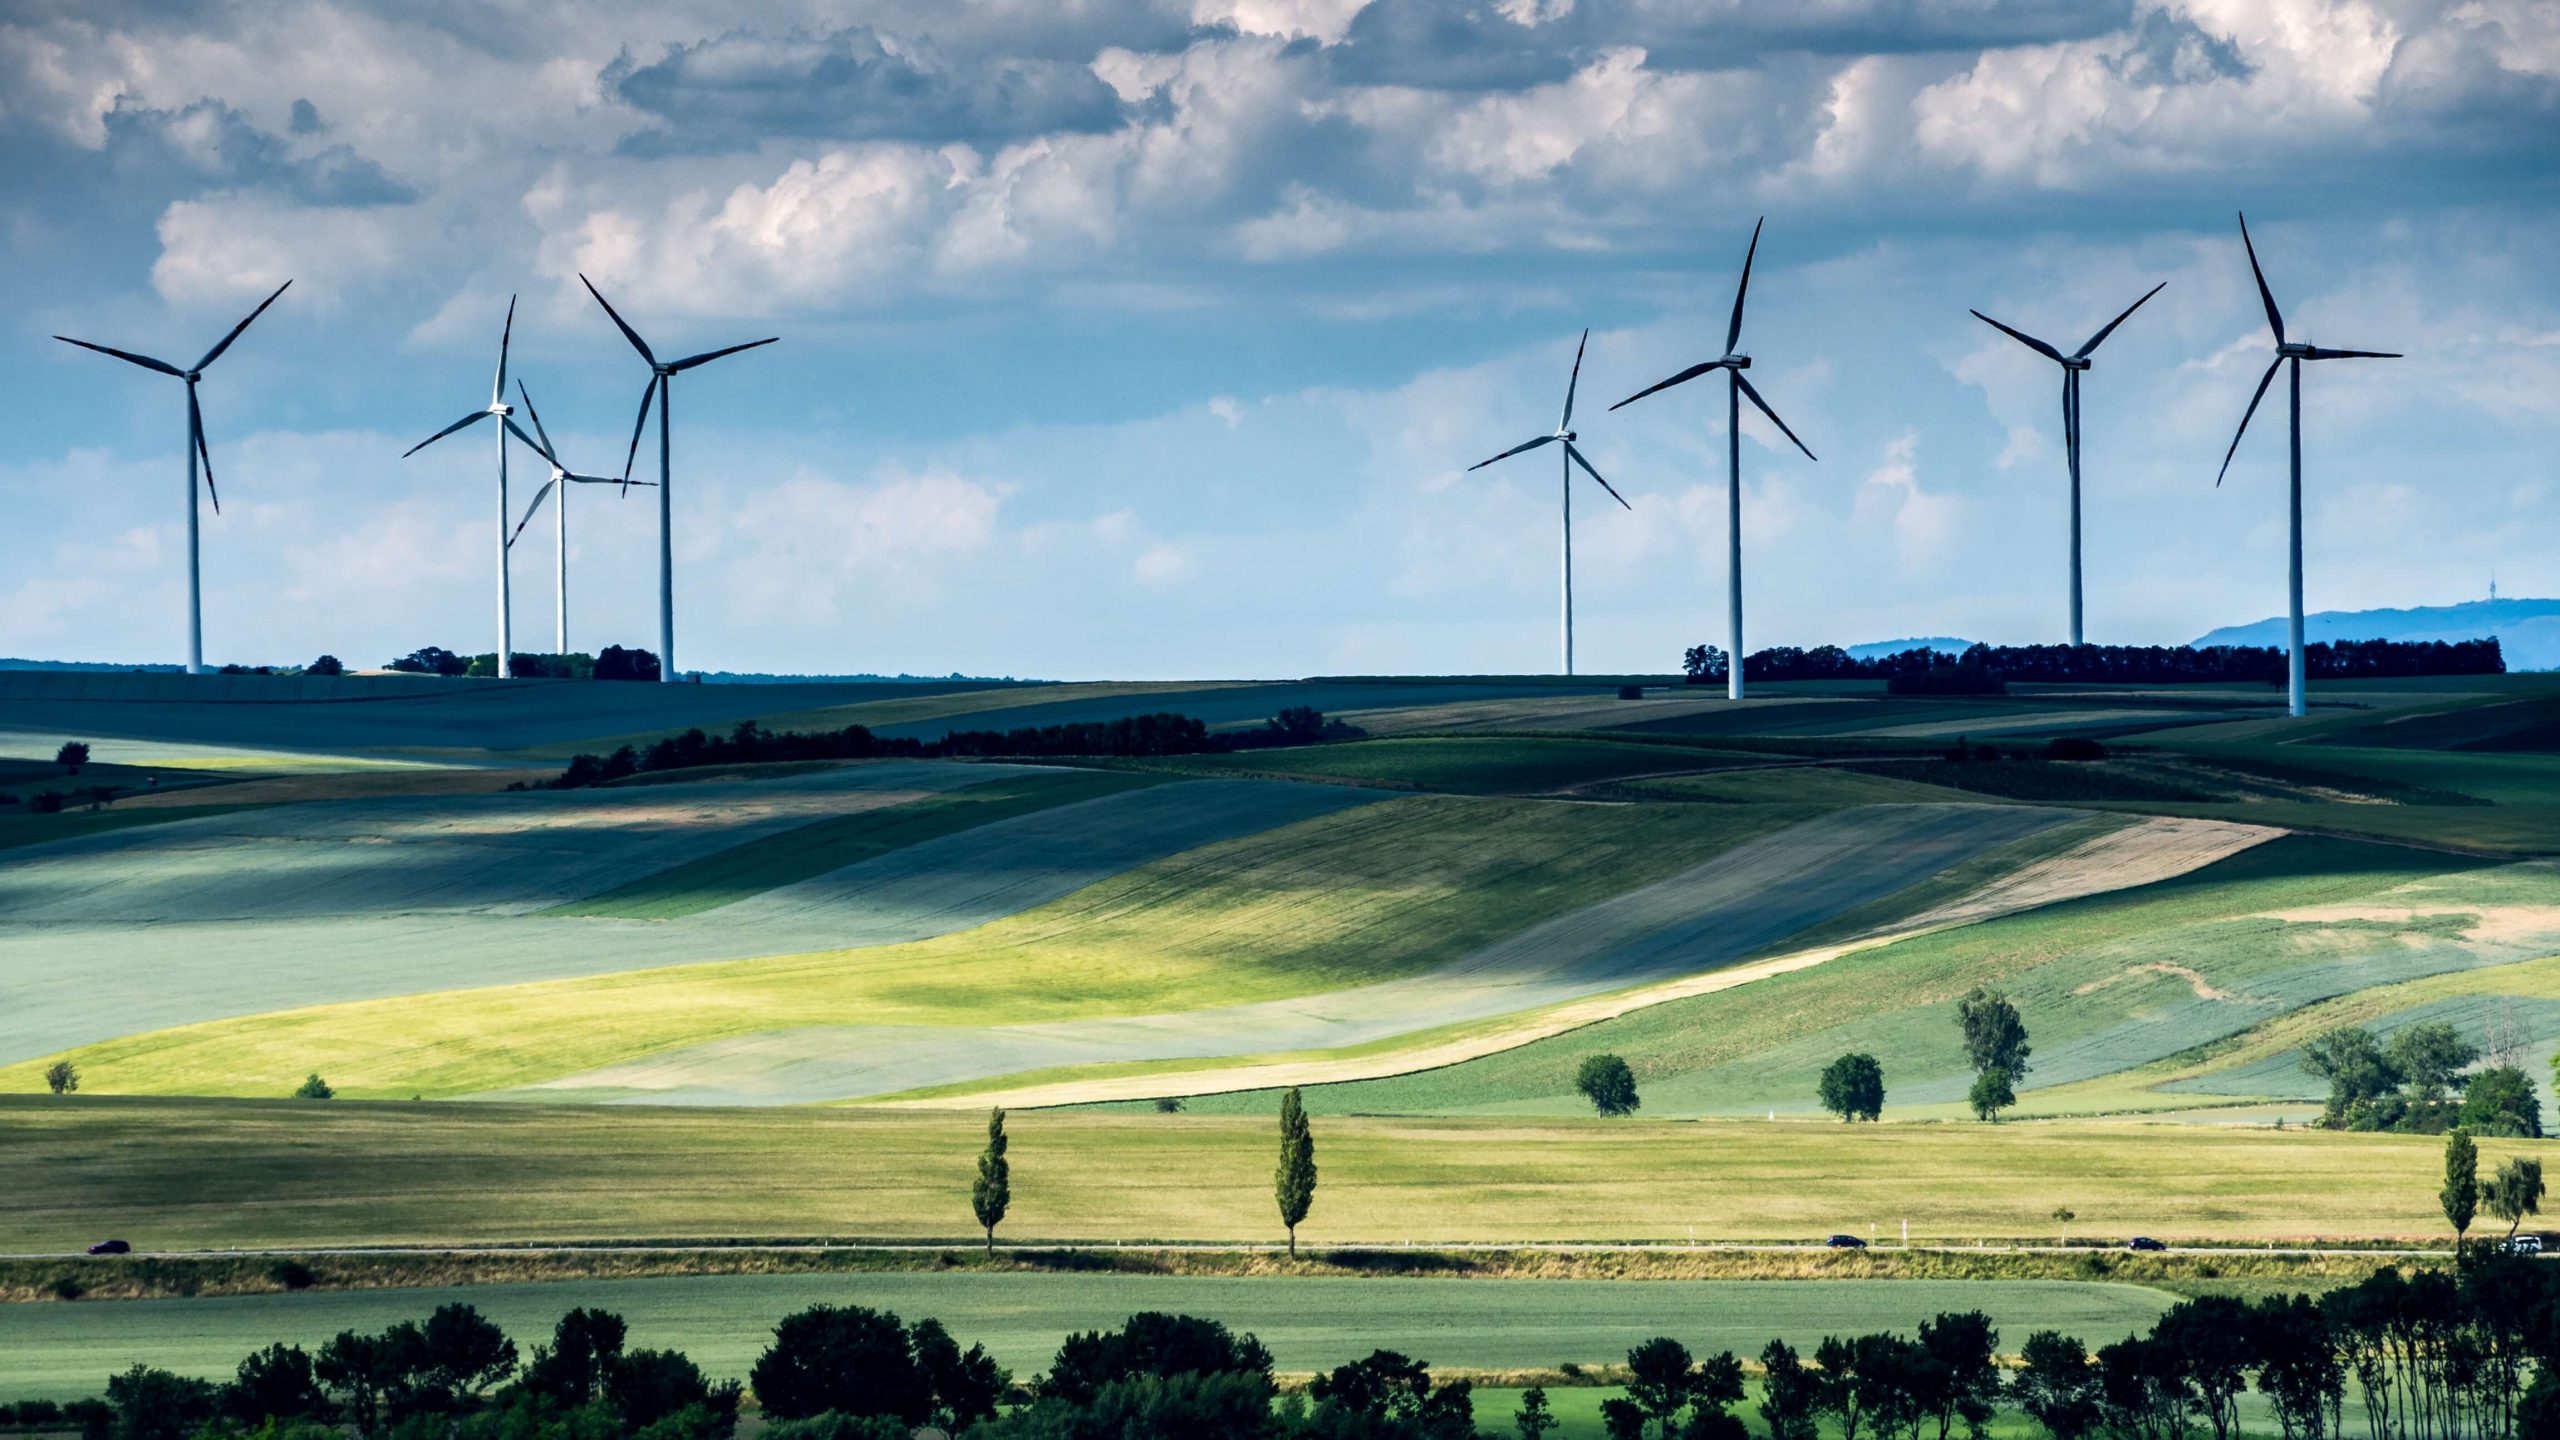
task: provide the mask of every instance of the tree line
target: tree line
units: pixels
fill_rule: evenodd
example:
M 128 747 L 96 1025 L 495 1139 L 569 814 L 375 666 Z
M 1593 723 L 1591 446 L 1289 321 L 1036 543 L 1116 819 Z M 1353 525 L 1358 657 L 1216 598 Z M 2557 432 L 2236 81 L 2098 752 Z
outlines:
M 1116 1328 L 1066 1335 L 1044 1373 L 1019 1382 L 978 1343 L 964 1347 L 941 1323 L 858 1306 L 815 1305 L 782 1319 L 744 1382 L 710 1379 L 682 1352 L 629 1347 L 625 1321 L 601 1309 L 571 1309 L 528 1355 L 473 1306 L 455 1303 L 378 1332 L 343 1331 L 313 1352 L 278 1343 L 247 1355 L 221 1383 L 138 1364 L 109 1380 L 102 1399 L 18 1404 L 0 1417 L 24 1425 L 74 1425 L 94 1440 L 574 1440 L 729 1440 L 751 1391 L 771 1440 L 906 1440 L 922 1426 L 992 1440 L 1482 1440 L 1470 1381 L 1435 1381 L 1426 1362 L 1384 1348 L 1316 1376 L 1301 1392 L 1284 1394 L 1266 1345 L 1213 1319 L 1143 1311 Z M 1773 1338 L 1749 1365 L 1730 1350 L 1701 1358 L 1675 1337 L 1655 1336 L 1627 1352 L 1621 1391 L 1600 1406 L 1609 1440 L 1744 1440 L 1749 1400 L 1770 1440 L 1909 1440 L 1981 1437 L 2005 1413 L 2058 1440 L 2233 1440 L 2250 1393 L 2288 1440 L 2503 1440 L 2560 1434 L 2560 1280 L 2538 1263 L 2478 1243 L 2462 1247 L 2450 1268 L 2387 1269 L 2323 1295 L 2197 1296 L 2171 1305 L 2149 1329 L 2097 1347 L 2055 1330 L 2033 1332 L 2008 1364 L 1993 1319 L 1980 1311 L 1938 1313 L 1915 1329 L 1825 1337 L 1807 1353 Z M 1505 1430 L 1537 1440 L 1558 1424 L 1545 1389 L 1528 1389 Z
M 581 652 L 566 654 L 510 652 L 510 677 L 655 682 L 662 676 L 659 658 L 647 649 L 610 645 L 592 655 Z M 430 644 L 388 662 L 385 668 L 396 672 L 437 676 L 490 678 L 497 675 L 495 651 L 467 656 Z M 316 665 L 310 673 L 342 673 L 337 668 L 321 672 Z M 338 665 L 333 657 L 323 657 L 332 666 Z
M 2288 671 L 2285 649 L 2269 646 L 1972 645 L 1956 656 L 1924 647 L 1862 659 L 1835 645 L 1767 648 L 1747 655 L 1743 661 L 1745 681 L 1920 679 L 1967 669 L 1997 681 L 2035 683 L 2282 683 Z M 2306 643 L 2305 670 L 2312 679 L 2390 678 L 2506 673 L 2499 639 L 2487 637 L 2453 642 L 2374 640 Z M 1700 644 L 1685 651 L 1683 670 L 1692 683 L 1722 683 L 1728 676 L 1729 657 L 1718 647 Z
M 1365 731 L 1309 707 L 1289 707 L 1253 729 L 1215 733 L 1199 718 L 1166 712 L 1044 726 L 952 731 L 935 741 L 882 736 L 859 724 L 828 732 L 768 731 L 749 720 L 720 737 L 696 728 L 662 738 L 641 749 L 626 745 L 608 755 L 578 754 L 548 788 L 572 789 L 606 783 L 635 774 L 721 765 L 820 760 L 1024 757 L 1152 757 L 1218 753 L 1359 739 Z

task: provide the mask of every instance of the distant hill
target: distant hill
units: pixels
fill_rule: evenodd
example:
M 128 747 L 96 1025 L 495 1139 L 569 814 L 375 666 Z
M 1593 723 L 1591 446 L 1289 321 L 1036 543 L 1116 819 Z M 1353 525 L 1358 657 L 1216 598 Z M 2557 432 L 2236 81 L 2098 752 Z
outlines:
M 1878 658 L 1921 648 L 1953 654 L 1960 654 L 1974 642 L 1950 637 L 1924 637 L 1865 643 L 1844 647 L 1851 657 L 1862 660 Z
M 136 664 L 126 663 L 40 660 L 0 656 L 0 670 L 71 672 L 180 672 L 185 667 L 172 663 Z
M 2501 598 L 2493 602 L 2484 600 L 2432 607 L 2317 612 L 2306 616 L 2306 638 L 2312 641 L 2370 639 L 2417 641 L 2472 639 L 2494 634 L 2499 640 L 2510 670 L 2560 670 L 2560 599 Z M 2282 646 L 2286 639 L 2286 620 L 2277 617 L 2212 631 L 2191 642 L 2197 646 L 2224 645 Z

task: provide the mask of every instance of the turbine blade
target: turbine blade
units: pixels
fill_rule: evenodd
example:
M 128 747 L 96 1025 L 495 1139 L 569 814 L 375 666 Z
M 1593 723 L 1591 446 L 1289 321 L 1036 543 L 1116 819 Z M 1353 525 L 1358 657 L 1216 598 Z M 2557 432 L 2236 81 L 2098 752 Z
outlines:
M 1570 460 L 1576 464 L 1626 509 L 1632 512 L 1632 506 L 1603 478 L 1573 444 L 1566 442 L 1566 452 Z
M 1733 306 L 1725 349 L 1728 355 L 1736 350 L 1743 322 L 1744 306 L 1757 243 L 1765 217 L 1756 221 Z
M 507 432 L 554 467 L 558 468 L 560 463 L 545 441 L 539 441 L 533 436 L 528 434 L 510 417 L 503 417 L 503 423 Z
M 1541 436 L 1522 443 L 1468 468 L 1471 471 L 1484 468 L 1505 458 L 1539 448 L 1550 443 L 1555 443 L 1558 437 L 1552 434 Z
M 2165 282 L 2160 282 L 2144 295 L 2092 336 L 2075 354 L 2074 358 L 2086 358 L 2120 325 L 2145 303 L 2165 287 Z
M 1579 370 L 1587 347 L 1588 331 L 1587 327 L 1582 333 L 1569 379 L 1568 389 L 1558 430 L 1570 430 L 1578 382 Z
M 1810 461 L 1818 459 L 1813 454 L 1776 413 L 1750 383 L 1737 371 L 1732 378 L 1744 395 L 1804 453 Z
M 149 357 L 56 334 L 56 340 L 117 358 L 144 368 L 175 377 L 183 378 L 185 373 L 165 362 Z
M 2316 360 L 2347 358 L 2405 358 L 2397 352 L 2376 352 L 2357 350 L 2310 347 L 2301 358 Z
M 511 533 L 506 543 L 510 549 L 534 518 L 544 500 L 559 481 L 553 480 L 545 483 L 534 495 L 519 523 Z
M 498 360 L 491 401 L 492 407 L 503 404 L 511 342 L 512 320 L 517 300 L 516 295 L 511 295 L 502 332 L 501 352 Z
M 584 484 L 611 485 L 620 485 L 624 483 L 619 477 L 596 476 L 564 471 L 561 478 L 567 481 Z M 654 486 L 655 482 L 641 481 L 629 481 L 632 486 Z
M 2284 362 L 2285 356 L 2279 355 L 2270 365 L 2264 374 L 2244 414 L 2221 468 L 2217 475 L 2216 486 L 2221 484 L 2239 442 L 2264 395 Z
M 654 373 L 644 392 L 626 458 L 626 463 L 623 477 L 625 485 L 629 484 L 630 471 L 635 460 L 637 447 L 644 431 L 651 405 L 664 378 Z
M 211 461 L 202 423 L 200 407 L 193 386 L 189 386 L 189 402 L 191 435 L 201 461 L 204 483 L 216 514 L 220 513 L 218 490 L 215 485 Z
M 556 452 L 527 389 L 519 377 L 518 384 L 519 396 L 523 399 L 528 417 L 532 420 L 540 440 L 539 450 L 548 458 L 554 458 L 556 464 Z
M 729 355 L 776 342 L 779 337 L 767 337 L 761 339 L 697 354 L 671 363 L 668 368 L 672 371 L 686 370 Z
M 403 459 L 447 436 L 488 417 L 491 412 L 485 409 L 472 412 L 403 452 Z
M 245 318 L 241 321 L 218 343 L 201 358 L 193 368 L 199 372 L 207 368 L 227 350 L 231 345 L 292 283 L 289 278 L 264 300 Z
M 2254 251 L 2254 247 L 2246 228 L 2245 215 L 2241 213 L 2239 223 L 2253 273 L 2273 334 L 2280 345 L 2285 341 L 2285 328 L 2281 314 L 2266 281 Z
M 2059 363 L 2065 358 L 2051 345 L 1994 319 L 1977 310 L 1971 310 L 1971 314 L 2037 352 Z
M 1668 378 L 1644 389 L 1608 407 L 1612 411 L 1659 391 L 1679 385 L 1705 374 L 1725 367 L 1725 362 L 1721 359 L 1692 366 Z
M 578 277 L 645 361 L 655 366 L 657 362 L 650 348 L 601 295 L 582 273 Z

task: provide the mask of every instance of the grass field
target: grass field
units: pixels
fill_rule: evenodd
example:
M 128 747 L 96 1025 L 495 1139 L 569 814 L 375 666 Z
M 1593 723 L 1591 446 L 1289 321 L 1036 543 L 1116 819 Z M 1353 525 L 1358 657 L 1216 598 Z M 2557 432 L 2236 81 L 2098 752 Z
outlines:
M 1918 1104 L 1952 1112 L 1966 1077 L 1951 1013 L 1954 999 L 1977 982 L 2005 986 L 2019 1001 L 2036 1046 L 2032 1086 L 2066 1086 L 2246 1030 L 2285 1007 L 2422 973 L 2529 959 L 2560 939 L 2560 900 L 2544 867 L 2491 867 L 2423 852 L 2298 837 L 2262 846 L 2186 876 L 1869 950 L 1743 988 L 1663 1005 L 1444 1070 L 1310 1091 L 1309 1107 L 1324 1112 L 1572 1113 L 1584 1107 L 1571 1079 L 1583 1056 L 1618 1053 L 1634 1067 L 1649 1111 L 1672 1114 L 1810 1110 L 1814 1077 L 1833 1055 L 1866 1050 L 1884 1063 L 1890 1114 Z M 2278 914 L 2324 906 L 2370 906 L 2376 914 L 2280 919 Z M 1206 1109 L 1268 1109 L 1268 1095 L 1201 1099 Z M 2032 1111 L 2047 1103 L 2037 1088 L 2022 1087 L 2022 1104 Z M 2511 913 L 2539 896 L 2543 912 L 2529 922 Z M 2529 928 L 2477 923 L 2484 908 Z M 2395 909 L 2380 902 L 2412 886 Z
M 1471 794 L 1536 794 L 1656 774 L 1756 763 L 1757 757 L 1694 746 L 1592 738 L 1493 736 L 1433 736 L 1369 741 L 1149 762 L 1151 766 L 1187 773 L 1251 773 L 1293 778 L 1322 778 Z
M 66 1251 L 111 1234 L 147 1249 L 695 1237 L 863 1237 L 968 1243 L 968 1190 L 984 1120 L 971 1113 L 125 1099 L 84 1096 L 0 1099 L 0 1204 L 13 1250 Z M 1816 1122 L 1319 1117 L 1316 1134 L 1322 1185 L 1301 1239 L 1311 1245 L 1718 1239 L 1808 1241 L 1841 1229 L 1934 1243 L 2052 1235 L 2055 1206 L 2075 1209 L 2074 1236 L 2156 1235 L 2165 1239 L 2436 1238 L 2441 1141 L 2419 1137 L 2103 1122 L 1853 1126 Z M 1013 1209 L 1002 1235 L 1023 1241 L 1279 1240 L 1270 1189 L 1275 1133 L 1260 1117 L 1023 1112 L 1012 1117 Z M 2539 1146 L 2485 1140 L 2484 1165 Z
M 744 1377 L 783 1316 L 812 1304 L 859 1304 L 941 1319 L 962 1344 L 982 1344 L 1022 1380 L 1044 1371 L 1068 1331 L 1112 1327 L 1143 1309 L 1213 1317 L 1261 1338 L 1282 1372 L 1306 1374 L 1391 1347 L 1446 1369 L 1505 1370 L 1615 1364 L 1640 1340 L 1668 1332 L 1704 1354 L 1728 1348 L 1749 1356 L 1775 1336 L 1807 1350 L 1825 1334 L 1904 1329 L 1942 1310 L 1980 1309 L 1995 1316 L 2012 1347 L 2033 1329 L 2057 1328 L 2098 1342 L 2147 1326 L 2173 1298 L 2157 1290 L 2105 1283 L 1889 1281 L 1795 1282 L 1206 1278 L 958 1274 L 715 1276 L 196 1299 L 0 1306 L 0 1400 L 97 1394 L 107 1376 L 139 1363 L 222 1379 L 249 1349 L 279 1341 L 314 1348 L 342 1329 L 376 1330 L 452 1301 L 476 1305 L 528 1351 L 569 1307 L 602 1307 L 630 1322 L 630 1345 L 682 1349 L 714 1377 Z M 1507 1422 L 1510 1402 L 1479 1417 L 1480 1423 Z
M 123 1093 L 278 1094 L 314 1068 L 352 1095 L 461 1095 L 522 1085 L 778 1026 L 973 1023 L 990 1014 L 1058 1020 L 1186 1008 L 1200 995 L 1238 1004 L 1416 973 L 1578 907 L 1661 878 L 1804 815 L 1784 807 L 1555 808 L 1520 802 L 1415 798 L 1370 805 L 1191 852 L 1100 882 L 1038 909 L 939 940 L 317 1007 L 135 1036 L 84 1049 L 73 1057 L 97 1088 Z
M 552 913 L 607 918 L 659 920 L 700 913 L 926 841 L 981 825 L 1154 784 L 1150 777 L 1063 770 L 1036 774 L 997 774 L 985 783 L 931 795 L 892 808 L 821 820 L 746 842 L 690 862 L 659 870 L 602 894 L 556 907 Z

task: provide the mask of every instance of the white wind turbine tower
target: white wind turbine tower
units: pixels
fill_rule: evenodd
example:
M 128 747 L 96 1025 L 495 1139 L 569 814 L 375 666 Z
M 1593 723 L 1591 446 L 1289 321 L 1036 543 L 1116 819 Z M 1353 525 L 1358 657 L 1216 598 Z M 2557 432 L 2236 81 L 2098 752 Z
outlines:
M 1694 365 L 1609 407 L 1613 411 L 1643 397 L 1720 369 L 1728 374 L 1729 487 L 1728 491 L 1729 581 L 1729 648 L 1728 698 L 1738 700 L 1744 695 L 1743 598 L 1741 533 L 1740 404 L 1746 396 L 1810 461 L 1816 458 L 1741 373 L 1753 363 L 1750 356 L 1738 350 L 1748 283 L 1762 222 L 1756 222 L 1731 314 L 1724 356 Z
M 496 672 L 499 678 L 511 678 L 512 633 L 511 616 L 511 588 L 508 559 L 509 523 L 507 440 L 509 433 L 539 453 L 543 450 L 512 421 L 512 409 L 504 400 L 515 297 L 511 295 L 489 404 L 473 411 L 403 453 L 404 459 L 441 439 L 488 418 L 497 418 L 501 427 L 497 434 L 497 479 L 495 521 L 497 596 L 497 637 Z
M 2063 373 L 2062 408 L 2069 486 L 2069 642 L 2076 647 L 2084 644 L 2082 565 L 2081 441 L 2082 437 L 2080 402 L 2081 376 L 2092 367 L 2091 355 L 2107 336 L 2166 285 L 2162 281 L 2094 334 L 2073 355 L 2065 356 L 2052 346 L 1975 310 L 1969 313 L 2061 366 Z
M 1572 516 L 1571 501 L 1573 468 L 1576 464 L 1625 508 L 1632 509 L 1581 454 L 1574 442 L 1578 437 L 1571 427 L 1578 374 L 1589 334 L 1586 328 L 1578 345 L 1560 419 L 1555 430 L 1513 447 L 1469 468 L 1470 473 L 1510 457 L 1554 443 L 1562 447 L 1562 673 L 1568 677 L 1574 674 L 1572 567 Z
M 2401 358 L 2397 353 L 2325 348 L 2287 340 L 2283 319 L 2256 259 L 2242 216 L 2239 224 L 2266 315 L 2277 344 L 2277 353 L 2260 381 L 2217 476 L 2218 488 L 2249 422 L 2277 372 L 2290 362 L 2291 434 L 2288 667 L 2288 713 L 2296 718 L 2306 713 L 2302 530 L 2301 362 L 2347 358 Z
M 289 278 L 187 370 L 183 370 L 158 359 L 60 335 L 56 339 L 183 380 L 187 386 L 186 499 L 188 568 L 188 674 L 203 674 L 199 520 L 197 493 L 198 465 L 201 459 L 204 490 L 219 515 L 219 505 L 196 389 L 202 375 L 292 283 Z
M 627 477 L 604 477 L 573 473 L 564 467 L 525 385 L 519 377 L 518 388 L 526 412 L 535 427 L 537 450 L 550 466 L 550 477 L 536 494 L 508 540 L 510 549 L 539 511 L 546 496 L 554 502 L 556 603 L 555 654 L 569 655 L 565 499 L 570 483 L 608 485 L 653 487 L 655 482 L 629 481 Z
M 581 273 L 579 278 L 641 357 L 651 366 L 652 376 L 639 409 L 624 472 L 627 476 L 654 399 L 658 407 L 660 464 L 659 496 L 660 662 L 662 682 L 674 682 L 677 677 L 674 642 L 671 523 L 670 515 L 671 467 L 670 418 L 672 379 L 676 374 L 726 356 L 775 342 L 775 336 L 703 352 L 673 361 L 660 361 L 642 338 Z

